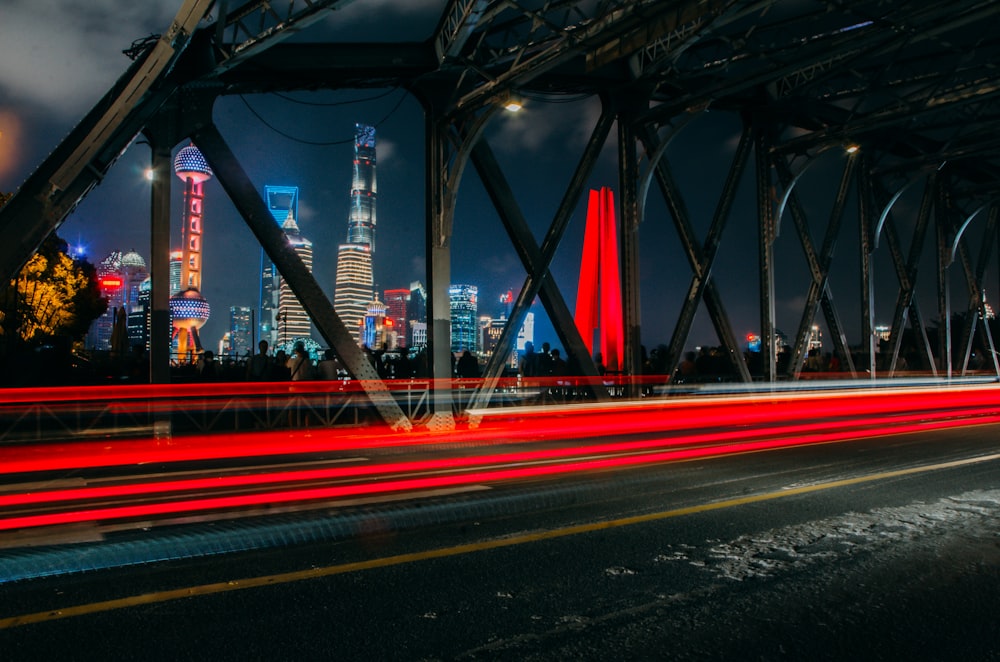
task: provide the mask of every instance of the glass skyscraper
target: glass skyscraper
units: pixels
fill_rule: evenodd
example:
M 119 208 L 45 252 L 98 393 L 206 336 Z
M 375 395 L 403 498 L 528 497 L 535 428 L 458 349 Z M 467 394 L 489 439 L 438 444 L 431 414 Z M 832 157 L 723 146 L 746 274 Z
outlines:
M 352 182 L 350 194 L 347 241 L 338 247 L 337 269 L 335 288 L 334 307 L 337 314 L 358 341 L 362 342 L 363 323 L 368 307 L 374 296 L 373 263 L 375 240 L 377 186 L 376 181 L 376 148 L 374 127 L 356 123 Z
M 277 325 L 276 331 L 279 346 L 291 345 L 297 340 L 310 339 L 312 330 L 311 319 L 285 279 L 279 277 L 278 308 L 275 318 Z M 291 209 L 289 209 L 282 227 L 292 247 L 310 273 L 313 267 L 313 246 L 311 241 L 301 235 Z M 285 349 L 290 352 L 291 346 Z
M 235 357 L 241 357 L 248 354 L 253 346 L 251 322 L 252 316 L 251 308 L 247 306 L 230 306 L 230 325 L 229 334 L 231 355 Z
M 267 341 L 272 348 L 278 343 L 278 330 L 277 317 L 279 313 L 279 301 L 281 289 L 281 279 L 275 266 L 261 249 L 260 259 L 261 277 L 258 308 L 260 312 L 258 323 L 259 338 Z M 291 212 L 293 219 L 298 219 L 298 206 L 299 196 L 298 187 L 282 185 L 265 185 L 265 202 L 277 225 L 282 226 Z
M 376 205 L 377 191 L 376 166 L 375 128 L 369 125 L 355 124 L 355 148 L 352 184 L 350 195 L 350 206 L 347 243 L 360 244 L 368 244 L 374 253 L 375 245 Z
M 479 329 L 478 324 L 478 287 L 473 285 L 451 285 L 449 289 L 451 332 L 451 351 L 456 354 L 468 350 L 475 354 L 478 350 Z

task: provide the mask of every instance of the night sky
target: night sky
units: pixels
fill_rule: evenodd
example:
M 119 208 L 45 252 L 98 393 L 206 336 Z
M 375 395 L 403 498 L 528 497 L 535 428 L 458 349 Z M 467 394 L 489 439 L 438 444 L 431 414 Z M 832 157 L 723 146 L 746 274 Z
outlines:
M 310 92 L 220 98 L 214 109 L 216 124 L 261 192 L 265 184 L 297 185 L 300 189 L 299 228 L 314 244 L 314 275 L 332 301 L 337 245 L 346 239 L 354 123 L 377 124 L 378 225 L 374 268 L 378 290 L 408 286 L 412 280 L 426 281 L 424 254 L 424 143 L 422 110 L 414 98 L 401 89 Z M 121 53 L 133 40 L 165 30 L 179 5 L 178 0 L 136 3 L 6 0 L 0 8 L 0 191 L 13 192 L 124 71 L 130 61 Z M 596 97 L 562 103 L 529 98 L 522 113 L 497 115 L 485 133 L 513 189 L 540 244 L 601 109 Z M 111 251 L 135 249 L 149 260 L 149 194 L 143 172 L 151 159 L 147 145 L 136 142 L 57 232 L 72 244 L 83 243 L 95 264 Z M 256 305 L 260 248 L 216 181 L 206 183 L 203 292 L 214 311 L 201 336 L 206 348 L 213 348 L 227 328 L 229 305 Z M 453 234 L 452 281 L 480 286 L 480 314 L 497 314 L 500 293 L 521 288 L 526 274 L 471 164 L 460 187 Z M 650 193 L 640 239 L 643 344 L 648 348 L 668 342 L 692 274 L 655 185 Z M 741 131 L 737 116 L 710 112 L 687 127 L 670 146 L 668 157 L 700 238 L 704 237 Z M 756 210 L 752 160 L 737 196 L 714 271 L 736 338 L 759 329 Z M 360 0 L 296 37 L 300 40 L 386 41 L 427 39 L 435 27 L 444 0 Z M 775 251 L 792 256 L 780 264 L 776 302 L 778 328 L 793 336 L 809 286 L 802 251 L 786 213 Z M 846 221 L 833 282 L 850 342 L 857 343 L 856 230 Z M 584 194 L 551 269 L 571 311 L 574 305 L 586 203 Z M 811 232 L 818 248 L 838 175 L 836 158 L 803 178 L 800 188 L 820 226 Z M 588 186 L 617 188 L 617 148 L 614 129 Z M 704 308 L 698 314 L 686 348 L 718 342 Z M 536 303 L 536 342 L 559 344 L 540 304 Z M 172 231 L 179 245 L 182 183 L 176 179 Z M 880 297 L 878 322 L 889 323 L 895 289 Z M 896 208 L 914 207 L 918 201 L 908 196 Z M 882 269 L 892 269 L 885 256 Z

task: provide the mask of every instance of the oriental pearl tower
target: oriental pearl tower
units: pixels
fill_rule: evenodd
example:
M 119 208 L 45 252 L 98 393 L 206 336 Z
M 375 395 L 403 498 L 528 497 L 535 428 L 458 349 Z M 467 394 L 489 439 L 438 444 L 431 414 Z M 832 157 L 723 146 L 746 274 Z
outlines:
M 214 175 L 201 152 L 193 144 L 179 150 L 174 161 L 174 170 L 178 177 L 185 182 L 182 235 L 182 251 L 180 289 L 171 296 L 169 303 L 172 325 L 172 339 L 176 341 L 178 358 L 182 362 L 191 362 L 193 354 L 202 350 L 198 332 L 208 319 L 210 311 L 209 305 L 200 292 L 201 278 L 203 210 L 204 195 L 203 184 Z

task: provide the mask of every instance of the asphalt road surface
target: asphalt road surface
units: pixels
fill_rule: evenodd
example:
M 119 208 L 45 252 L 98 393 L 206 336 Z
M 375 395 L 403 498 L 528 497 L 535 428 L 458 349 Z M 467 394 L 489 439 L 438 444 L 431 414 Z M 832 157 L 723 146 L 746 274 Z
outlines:
M 515 483 L 477 492 L 374 503 L 278 518 L 285 534 L 275 546 L 242 554 L 218 554 L 0 584 L 0 660 L 654 660 L 1000 660 L 1000 628 L 996 615 L 1000 586 L 1000 425 L 986 425 L 927 433 L 896 435 Z M 251 521 L 177 525 L 175 535 L 236 534 Z M 352 535 L 305 536 L 317 520 L 345 522 Z

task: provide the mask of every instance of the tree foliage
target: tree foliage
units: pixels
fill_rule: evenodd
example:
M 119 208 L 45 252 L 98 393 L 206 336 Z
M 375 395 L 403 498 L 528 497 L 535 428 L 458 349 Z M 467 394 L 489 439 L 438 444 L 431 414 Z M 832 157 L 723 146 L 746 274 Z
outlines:
M 82 339 L 93 320 L 105 312 L 108 302 L 101 297 L 94 266 L 85 260 L 74 260 L 68 253 L 67 243 L 52 233 L 14 278 L 0 292 L 0 333 L 7 343 L 31 342 L 54 336 L 67 336 L 75 340 Z M 0 194 L 0 206 L 11 196 Z

